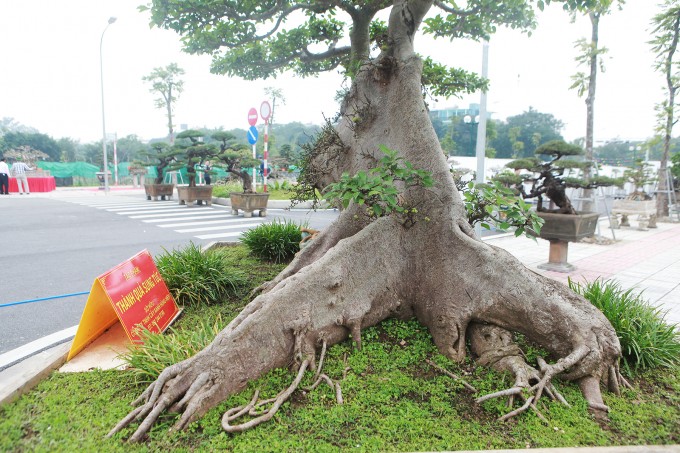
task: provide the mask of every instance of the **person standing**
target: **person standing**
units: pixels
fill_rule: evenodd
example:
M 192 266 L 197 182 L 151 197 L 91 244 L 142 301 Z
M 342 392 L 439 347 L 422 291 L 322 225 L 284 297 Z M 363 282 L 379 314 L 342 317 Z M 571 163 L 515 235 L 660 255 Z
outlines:
M 9 167 L 5 161 L 3 156 L 0 160 L 0 195 L 4 194 L 9 196 L 9 179 L 10 171 Z
M 17 181 L 18 190 L 20 194 L 27 193 L 25 194 L 30 194 L 30 191 L 26 172 L 34 170 L 21 161 L 16 161 L 12 166 L 12 171 Z
M 211 167 L 210 161 L 207 161 L 204 167 L 204 178 L 206 186 L 211 184 L 211 177 L 210 172 L 212 168 Z

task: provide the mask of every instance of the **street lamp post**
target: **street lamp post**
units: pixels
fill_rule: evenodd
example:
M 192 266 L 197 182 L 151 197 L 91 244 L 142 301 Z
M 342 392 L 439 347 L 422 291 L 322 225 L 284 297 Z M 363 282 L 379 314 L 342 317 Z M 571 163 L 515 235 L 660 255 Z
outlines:
M 109 193 L 108 165 L 107 148 L 106 142 L 107 138 L 106 132 L 105 117 L 103 69 L 103 53 L 102 51 L 104 35 L 109 26 L 116 21 L 116 17 L 110 17 L 106 26 L 102 33 L 100 41 L 100 71 L 101 93 L 102 119 L 102 129 L 103 167 L 104 187 L 105 193 Z
M 474 117 L 468 114 L 462 118 L 465 124 L 470 126 L 469 137 L 470 149 L 472 149 L 474 154 L 475 148 L 473 145 L 473 138 L 475 130 L 475 126 L 480 122 L 480 118 L 479 114 Z

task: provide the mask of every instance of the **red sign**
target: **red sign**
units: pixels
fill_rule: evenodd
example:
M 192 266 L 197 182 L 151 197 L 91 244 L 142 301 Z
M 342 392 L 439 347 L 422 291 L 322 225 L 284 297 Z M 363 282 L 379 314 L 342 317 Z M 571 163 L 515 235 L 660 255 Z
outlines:
M 257 124 L 258 118 L 258 114 L 256 109 L 255 108 L 251 108 L 248 113 L 248 122 L 250 126 L 254 126 Z
M 141 342 L 139 335 L 140 329 L 146 329 L 152 332 L 159 333 L 165 330 L 180 312 L 159 272 L 149 252 L 145 250 L 102 275 L 98 279 L 109 297 L 110 301 L 129 337 L 134 342 Z
M 149 252 L 144 250 L 95 279 L 68 357 L 69 360 L 119 319 L 129 339 L 136 343 L 143 342 L 139 334 L 145 329 L 155 333 L 164 332 L 179 315 L 180 311 L 159 272 Z

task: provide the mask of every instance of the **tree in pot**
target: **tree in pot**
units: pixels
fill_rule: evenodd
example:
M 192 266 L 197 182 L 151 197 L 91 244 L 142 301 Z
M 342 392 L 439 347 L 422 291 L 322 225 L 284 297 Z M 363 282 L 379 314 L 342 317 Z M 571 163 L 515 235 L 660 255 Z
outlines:
M 140 421 L 130 441 L 142 441 L 165 411 L 181 412 L 174 429 L 182 429 L 258 377 L 275 368 L 292 366 L 298 373 L 292 385 L 276 397 L 270 410 L 260 411 L 256 396 L 246 407 L 227 411 L 221 421 L 226 432 L 239 432 L 272 418 L 296 389 L 306 370 L 322 365 L 326 347 L 351 338 L 360 349 L 363 329 L 390 317 L 417 318 L 429 331 L 440 352 L 453 361 L 465 360 L 467 339 L 480 362 L 515 375 L 513 388 L 489 396 L 516 395 L 527 402 L 508 416 L 530 409 L 545 393 L 557 396 L 550 381 L 557 375 L 578 383 L 593 412 L 603 415 L 607 410 L 600 391 L 601 378 L 616 392 L 622 379 L 617 366 L 622 351 L 615 330 L 599 310 L 564 285 L 529 270 L 507 252 L 480 241 L 467 221 L 465 210 L 428 115 L 421 84 L 438 87 L 435 94 L 451 95 L 453 90 L 474 91 L 485 85 L 477 76 L 423 60 L 414 52 L 414 38 L 422 23 L 436 36 L 486 38 L 499 24 L 525 28 L 533 22 L 530 2 L 471 2 L 463 7 L 447 1 L 406 0 L 357 2 L 270 3 L 235 2 L 219 11 L 211 2 L 154 2 L 150 8 L 155 24 L 179 31 L 190 50 L 214 54 L 213 71 L 253 78 L 271 76 L 275 70 L 292 69 L 303 75 L 343 66 L 352 81 L 336 123 L 324 129 L 305 156 L 305 182 L 321 190 L 348 175 L 366 174 L 382 162 L 381 145 L 396 151 L 405 168 L 427 173 L 431 186 L 412 178 L 410 184 L 395 180 L 397 206 L 408 207 L 414 221 L 406 221 L 397 210 L 364 215 L 364 206 L 351 200 L 335 222 L 324 230 L 273 280 L 259 288 L 259 295 L 204 349 L 191 358 L 166 368 L 137 401 L 138 406 L 113 429 L 111 434 Z M 555 362 L 527 363 L 513 339 L 514 331 L 550 352 Z M 234 425 L 235 417 L 254 412 L 256 417 L 244 424 Z M 386 23 L 376 19 L 381 10 L 390 15 Z M 295 29 L 274 33 L 282 23 Z M 284 20 L 300 11 L 300 22 Z M 343 15 L 351 22 L 346 29 L 339 19 Z M 341 45 L 345 29 L 349 31 L 347 45 Z M 389 179 L 374 182 L 384 188 L 389 186 Z M 205 28 L 206 19 L 220 26 Z M 386 189 L 382 193 L 388 198 L 395 195 Z M 314 54 L 324 44 L 328 50 Z M 270 34 L 261 27 L 273 26 Z
M 656 182 L 657 178 L 654 173 L 652 165 L 640 159 L 636 159 L 632 167 L 625 170 L 623 176 L 623 180 L 633 184 L 634 188 L 632 192 L 626 196 L 624 200 L 614 200 L 612 208 L 612 218 L 615 226 L 630 226 L 629 219 L 629 215 L 637 215 L 639 220 L 638 224 L 640 229 L 651 228 L 657 228 L 656 221 L 657 208 L 656 203 L 652 198 L 644 189 L 646 185 Z M 619 223 L 618 214 L 621 218 Z
M 137 161 L 133 162 L 137 166 L 145 166 L 151 163 L 155 166 L 156 173 L 156 177 L 153 184 L 145 184 L 145 189 L 148 200 L 161 198 L 163 201 L 166 197 L 172 197 L 174 189 L 174 184 L 164 184 L 164 179 L 165 171 L 172 163 L 176 162 L 179 151 L 167 143 L 163 142 L 155 142 L 150 145 L 150 149 L 140 152 L 140 155 L 147 158 L 147 162 Z
M 204 143 L 204 133 L 197 130 L 186 130 L 177 135 L 177 139 L 174 148 L 176 152 L 175 159 L 175 163 L 171 165 L 171 170 L 185 169 L 187 174 L 188 186 L 177 186 L 179 204 L 187 204 L 195 202 L 200 205 L 205 201 L 208 205 L 212 205 L 212 186 L 197 186 L 196 181 L 197 169 L 202 163 L 215 158 L 218 153 L 218 148 L 213 144 Z
M 524 199 L 537 198 L 537 213 L 545 221 L 539 236 L 550 241 L 549 263 L 540 265 L 539 268 L 560 272 L 570 272 L 575 268 L 567 262 L 568 242 L 593 236 L 596 229 L 599 213 L 577 213 L 566 193 L 566 188 L 592 189 L 603 186 L 620 185 L 623 181 L 603 176 L 591 177 L 586 181 L 578 177 L 566 176 L 565 171 L 589 169 L 594 163 L 576 160 L 572 157 L 584 155 L 584 150 L 580 147 L 557 139 L 539 146 L 535 151 L 536 156 L 544 156 L 550 160 L 542 160 L 536 157 L 519 159 L 509 162 L 506 166 L 518 173 L 514 186 Z M 544 194 L 551 204 L 557 206 L 544 207 Z M 500 179 L 508 183 L 512 178 L 506 175 Z M 565 156 L 573 158 L 561 160 Z M 527 192 L 526 185 L 531 186 Z
M 213 134 L 211 137 L 219 142 L 220 149 L 216 159 L 224 165 L 226 171 L 238 177 L 241 181 L 243 191 L 239 193 L 235 192 L 230 193 L 230 199 L 232 210 L 232 214 L 237 215 L 241 209 L 244 213 L 244 217 L 251 217 L 254 210 L 259 210 L 259 217 L 265 217 L 269 194 L 267 193 L 256 193 L 252 183 L 252 178 L 248 171 L 249 168 L 256 167 L 259 163 L 258 159 L 253 158 L 247 146 L 243 145 L 237 143 L 233 134 L 224 131 L 220 131 Z

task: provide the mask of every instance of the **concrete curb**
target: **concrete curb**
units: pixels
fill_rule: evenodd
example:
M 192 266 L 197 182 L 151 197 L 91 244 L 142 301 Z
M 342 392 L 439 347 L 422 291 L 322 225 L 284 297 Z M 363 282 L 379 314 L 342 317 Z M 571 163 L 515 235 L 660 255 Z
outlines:
M 40 352 L 17 364 L 8 368 L 0 373 L 0 405 L 10 403 L 33 388 L 42 380 L 48 376 L 51 372 L 64 364 L 72 342 L 66 342 Z

